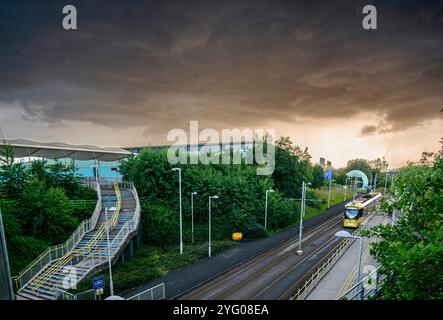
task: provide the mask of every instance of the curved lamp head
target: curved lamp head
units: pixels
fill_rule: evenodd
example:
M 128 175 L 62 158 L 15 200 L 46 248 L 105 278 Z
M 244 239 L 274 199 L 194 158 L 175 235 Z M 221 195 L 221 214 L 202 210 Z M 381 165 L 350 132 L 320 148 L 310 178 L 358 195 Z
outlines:
M 195 192 L 190 193 L 193 195 L 197 195 L 199 193 Z
M 272 189 L 266 191 L 272 193 L 274 192 L 276 192 Z
M 171 171 L 181 171 L 181 168 L 175 167 L 176 168 L 172 168 Z
M 210 196 L 211 199 L 219 199 L 219 196 L 217 195 L 213 195 L 215 196 Z
M 345 238 L 354 238 L 359 239 L 362 237 L 356 236 L 355 236 L 346 231 L 338 231 L 335 235 L 336 237 Z

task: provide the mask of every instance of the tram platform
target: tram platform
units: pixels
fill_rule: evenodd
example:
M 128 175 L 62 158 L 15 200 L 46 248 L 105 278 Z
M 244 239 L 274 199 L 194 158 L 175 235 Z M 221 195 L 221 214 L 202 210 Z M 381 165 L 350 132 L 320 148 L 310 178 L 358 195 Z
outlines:
M 340 298 L 353 284 L 356 278 L 356 272 L 358 261 L 359 241 L 357 240 L 351 245 L 330 270 L 320 281 L 309 294 L 306 298 L 306 300 L 335 300 Z M 370 243 L 376 240 L 373 238 L 365 238 L 363 244 L 362 265 L 361 278 L 366 276 L 377 268 L 379 265 L 373 257 L 369 253 Z M 388 223 L 389 219 L 386 215 L 378 214 L 374 214 L 367 222 L 365 226 L 365 230 L 379 224 L 383 224 Z

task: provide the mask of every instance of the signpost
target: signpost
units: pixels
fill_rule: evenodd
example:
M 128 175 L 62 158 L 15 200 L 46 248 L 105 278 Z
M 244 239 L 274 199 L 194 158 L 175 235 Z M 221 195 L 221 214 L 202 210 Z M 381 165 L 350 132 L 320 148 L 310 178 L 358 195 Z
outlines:
M 104 292 L 105 280 L 103 275 L 100 275 L 100 276 L 93 278 L 92 283 L 93 281 L 93 287 L 96 292 L 96 295 L 101 296 L 99 295 L 103 295 Z

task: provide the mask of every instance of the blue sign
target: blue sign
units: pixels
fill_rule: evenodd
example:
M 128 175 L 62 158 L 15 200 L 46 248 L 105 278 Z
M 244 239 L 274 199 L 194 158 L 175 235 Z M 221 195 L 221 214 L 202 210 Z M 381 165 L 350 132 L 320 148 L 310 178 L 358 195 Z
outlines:
M 95 290 L 99 290 L 104 288 L 105 283 L 104 276 L 102 275 L 99 276 L 93 279 L 93 287 Z
M 324 178 L 328 180 L 332 180 L 333 174 L 332 170 L 330 169 L 331 170 L 327 170 L 324 174 Z

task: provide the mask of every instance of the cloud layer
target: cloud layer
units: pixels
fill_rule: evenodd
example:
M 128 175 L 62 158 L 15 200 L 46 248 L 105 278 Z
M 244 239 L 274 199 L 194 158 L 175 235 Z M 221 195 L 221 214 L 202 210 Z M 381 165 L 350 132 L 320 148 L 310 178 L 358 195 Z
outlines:
M 66 121 L 80 121 L 109 127 L 132 128 L 143 127 L 142 134 L 154 143 L 163 143 L 168 131 L 176 127 L 186 127 L 189 120 L 199 120 L 205 127 L 262 127 L 277 122 L 298 123 L 312 119 L 328 120 L 336 123 L 370 113 L 372 117 L 359 130 L 362 136 L 405 131 L 441 117 L 443 72 L 443 7 L 441 1 L 372 1 L 378 8 L 379 30 L 369 32 L 361 28 L 363 1 L 255 1 L 135 1 L 128 2 L 114 1 L 71 1 L 78 9 L 78 31 L 64 31 L 61 26 L 63 3 L 23 2 L 4 1 L 0 5 L 0 108 L 21 108 L 24 136 L 27 122 L 40 122 L 62 127 Z

